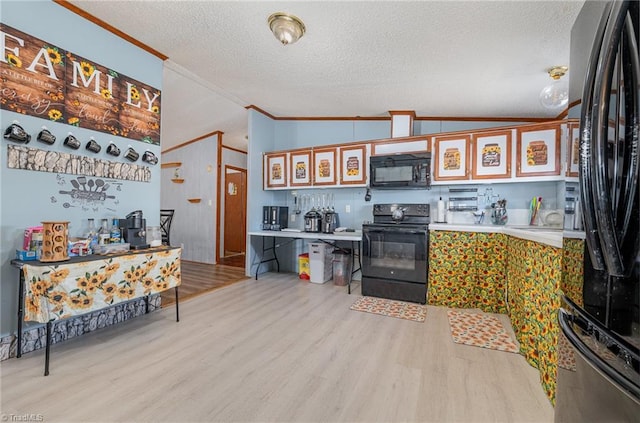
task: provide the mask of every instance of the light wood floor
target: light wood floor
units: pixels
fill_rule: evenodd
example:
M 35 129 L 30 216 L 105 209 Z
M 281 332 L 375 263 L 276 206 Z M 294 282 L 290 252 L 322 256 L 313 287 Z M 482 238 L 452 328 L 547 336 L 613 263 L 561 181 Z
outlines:
M 43 377 L 43 350 L 0 363 L 2 415 L 41 414 L 45 422 L 161 422 L 428 422 L 552 422 L 553 411 L 540 386 L 538 372 L 527 364 L 521 355 L 455 344 L 451 341 L 445 308 L 429 307 L 425 324 L 348 310 L 359 294 L 359 284 L 354 285 L 355 294 L 347 295 L 346 288 L 299 281 L 295 275 L 273 273 L 231 285 L 180 303 L 181 322 L 175 323 L 175 310 L 170 307 L 52 347 L 51 376 Z

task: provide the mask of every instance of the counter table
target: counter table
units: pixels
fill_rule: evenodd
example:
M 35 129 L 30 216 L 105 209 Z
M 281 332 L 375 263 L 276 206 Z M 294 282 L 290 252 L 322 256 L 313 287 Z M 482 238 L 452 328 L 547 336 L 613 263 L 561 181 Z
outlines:
M 350 241 L 352 245 L 351 251 L 352 261 L 357 256 L 360 265 L 352 271 L 352 275 L 361 269 L 360 251 L 360 246 L 362 239 L 362 231 L 346 232 L 339 232 L 328 234 L 323 233 L 294 231 L 280 230 L 282 231 L 253 231 L 248 233 L 249 236 L 262 237 L 262 251 L 258 263 L 251 263 L 252 266 L 257 264 L 255 279 L 258 279 L 259 270 L 262 264 L 268 262 L 275 261 L 279 273 L 279 263 L 276 252 L 276 248 L 280 246 L 276 242 L 276 238 L 286 238 L 291 240 L 292 242 L 301 239 L 316 240 L 326 243 L 340 249 L 340 247 L 335 246 L 337 241 Z M 265 246 L 265 238 L 271 238 L 271 246 Z M 349 278 L 348 289 L 348 293 L 351 294 L 351 278 Z M 354 245 L 357 241 L 358 245 L 358 253 L 355 252 Z M 264 255 L 270 252 L 272 257 L 266 259 Z
M 160 247 L 103 255 L 93 255 L 81 257 L 72 257 L 67 261 L 48 262 L 12 260 L 11 264 L 19 270 L 17 348 L 17 358 L 22 356 L 22 329 L 23 321 L 46 323 L 45 376 L 49 374 L 49 363 L 51 328 L 52 322 L 86 314 L 90 312 L 110 307 L 120 303 L 144 297 L 148 312 L 148 297 L 174 287 L 176 298 L 176 321 L 179 321 L 178 294 L 178 287 L 181 283 L 180 266 L 181 248 L 167 247 Z

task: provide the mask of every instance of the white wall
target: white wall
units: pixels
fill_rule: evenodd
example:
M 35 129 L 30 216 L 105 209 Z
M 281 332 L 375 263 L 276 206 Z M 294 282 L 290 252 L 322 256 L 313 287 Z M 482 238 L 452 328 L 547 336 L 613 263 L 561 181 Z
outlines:
M 175 177 L 176 168 L 168 168 L 162 169 L 161 182 L 161 209 L 175 209 L 170 235 L 171 245 L 183 247 L 182 256 L 183 260 L 214 264 L 215 260 L 216 224 L 217 168 L 218 160 L 217 156 L 218 134 L 178 148 L 162 154 L 162 163 L 175 162 L 181 162 L 177 177 L 184 180 L 182 184 L 171 182 Z M 200 199 L 200 203 L 191 203 L 187 199 Z

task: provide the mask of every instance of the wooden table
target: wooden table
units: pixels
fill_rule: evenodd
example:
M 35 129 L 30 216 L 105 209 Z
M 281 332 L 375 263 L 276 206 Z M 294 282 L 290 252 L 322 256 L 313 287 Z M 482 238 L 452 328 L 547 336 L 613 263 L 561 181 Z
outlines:
M 49 364 L 51 329 L 52 322 L 110 307 L 119 303 L 144 297 L 148 313 L 148 300 L 150 295 L 174 288 L 176 296 L 176 321 L 179 321 L 178 294 L 178 287 L 181 283 L 180 266 L 181 248 L 163 246 L 159 247 L 104 255 L 95 255 L 80 257 L 71 257 L 68 261 L 50 262 L 11 260 L 11 264 L 19 270 L 17 357 L 22 357 L 22 321 L 33 321 L 46 324 L 45 376 L 49 375 Z

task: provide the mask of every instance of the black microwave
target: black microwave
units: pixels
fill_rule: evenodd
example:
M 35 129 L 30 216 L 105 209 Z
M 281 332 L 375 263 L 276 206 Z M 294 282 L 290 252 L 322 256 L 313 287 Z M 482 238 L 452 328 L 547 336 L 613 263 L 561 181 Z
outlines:
M 430 172 L 431 172 L 431 153 L 404 153 L 398 154 L 374 156 L 370 156 L 370 187 L 381 189 L 425 189 L 430 188 L 431 182 Z

